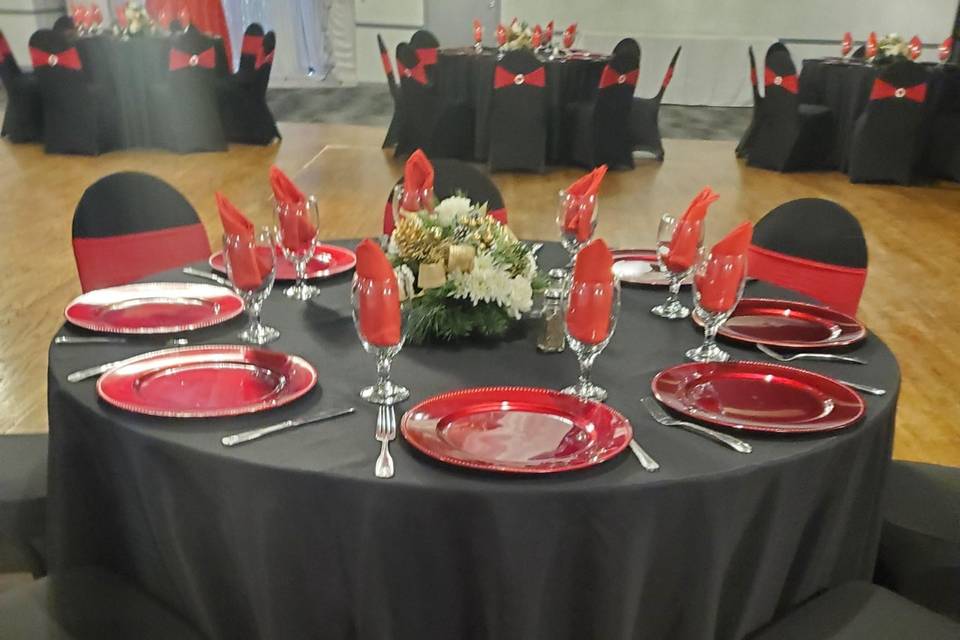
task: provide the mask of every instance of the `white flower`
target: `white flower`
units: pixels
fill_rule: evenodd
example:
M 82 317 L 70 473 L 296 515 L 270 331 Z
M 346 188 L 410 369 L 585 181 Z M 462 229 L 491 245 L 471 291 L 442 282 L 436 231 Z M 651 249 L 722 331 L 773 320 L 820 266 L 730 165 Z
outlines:
M 406 265 L 400 265 L 394 269 L 394 271 L 397 279 L 401 301 L 407 300 L 413 297 L 415 293 L 414 283 L 415 277 L 411 269 Z
M 475 306 L 481 303 L 492 303 L 504 309 L 508 314 L 517 319 L 532 307 L 532 289 L 529 279 L 520 276 L 512 277 L 507 270 L 495 264 L 489 255 L 483 254 L 476 258 L 474 269 L 469 273 L 455 272 L 450 275 L 450 280 L 455 287 L 452 297 L 460 299 L 469 299 Z
M 468 215 L 472 211 L 473 206 L 469 198 L 458 196 L 452 196 L 443 200 L 435 207 L 434 212 L 437 217 L 439 223 L 443 226 L 452 226 L 459 217 Z

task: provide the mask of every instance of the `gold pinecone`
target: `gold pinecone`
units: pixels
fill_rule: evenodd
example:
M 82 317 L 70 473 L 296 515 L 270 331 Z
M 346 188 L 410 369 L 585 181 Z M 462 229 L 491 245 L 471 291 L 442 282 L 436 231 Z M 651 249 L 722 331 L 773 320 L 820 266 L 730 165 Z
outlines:
M 440 236 L 440 230 L 436 228 L 430 229 L 424 226 L 420 220 L 413 216 L 404 216 L 399 222 L 393 236 L 393 240 L 400 258 L 405 261 L 414 261 L 419 263 L 440 262 L 445 262 L 447 255 L 447 241 Z

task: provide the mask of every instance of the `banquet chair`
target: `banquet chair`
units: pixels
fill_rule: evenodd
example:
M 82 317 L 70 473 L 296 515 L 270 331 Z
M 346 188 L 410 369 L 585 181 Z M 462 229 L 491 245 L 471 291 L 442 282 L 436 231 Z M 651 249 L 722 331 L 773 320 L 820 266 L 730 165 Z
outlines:
M 748 160 L 750 166 L 780 171 L 825 168 L 832 148 L 834 131 L 833 114 L 827 106 L 801 104 L 798 95 L 798 79 L 795 67 L 788 50 L 782 43 L 775 43 L 767 50 L 764 75 L 765 93 Z
M 960 637 L 960 626 L 949 619 L 921 607 L 883 588 L 865 582 L 853 581 L 833 588 L 809 600 L 759 632 L 748 636 L 749 640 L 955 640 Z
M 425 69 L 413 47 L 407 43 L 399 43 L 396 49 L 396 55 L 398 74 L 400 78 L 399 125 L 395 155 L 399 157 L 409 154 L 420 147 L 429 155 L 433 155 L 433 141 L 441 108 L 441 99 L 434 86 L 429 83 Z
M 378 33 L 377 38 L 379 53 L 386 78 L 392 101 L 394 105 L 394 109 L 388 129 L 381 148 L 387 148 L 396 145 L 397 140 L 399 89 L 393 71 L 389 53 L 383 40 L 382 36 Z
M 614 55 L 603 69 L 595 97 L 588 102 L 572 104 L 568 110 L 568 125 L 572 133 L 570 155 L 573 162 L 589 168 L 605 164 L 612 168 L 633 168 L 630 123 L 633 95 L 639 76 L 639 56 L 633 51 L 628 50 Z
M 851 54 L 850 58 L 854 60 L 861 60 L 865 59 L 866 55 L 866 45 L 861 43 Z
M 921 133 L 927 89 L 927 70 L 922 66 L 910 61 L 901 61 L 884 66 L 874 81 L 869 100 L 862 114 L 858 117 L 853 130 L 847 172 L 852 182 L 893 182 L 907 185 L 911 183 L 920 148 Z
M 423 65 L 428 79 L 433 81 L 433 71 L 432 67 L 437 64 L 440 43 L 433 33 L 424 29 L 420 29 L 413 33 L 410 40 L 410 44 L 416 52 L 419 60 Z
M 683 47 L 678 47 L 669 63 L 658 92 L 653 98 L 634 98 L 630 115 L 630 136 L 633 150 L 652 153 L 661 162 L 664 158 L 664 151 L 659 126 L 659 112 L 663 96 L 672 79 L 677 61 Z
M 455 195 L 462 195 L 469 198 L 473 203 L 487 204 L 487 214 L 495 218 L 504 225 L 508 222 L 507 213 L 501 193 L 490 177 L 470 164 L 456 159 L 437 159 L 431 161 L 434 168 L 434 194 L 439 201 Z M 385 235 L 391 234 L 394 228 L 392 209 L 393 189 L 387 196 L 383 220 L 383 231 Z M 401 179 L 396 184 L 402 184 Z
M 802 198 L 779 205 L 768 213 L 755 225 L 748 260 L 748 275 L 763 281 L 810 296 L 844 313 L 855 315 L 864 288 L 867 274 L 868 252 L 862 229 L 856 218 L 839 204 L 818 198 Z
M 45 150 L 50 153 L 98 155 L 112 146 L 108 133 L 110 129 L 107 125 L 113 117 L 112 102 L 103 88 L 93 83 L 85 70 L 77 48 L 64 35 L 44 29 L 34 33 L 29 40 L 30 53 L 42 100 Z
M 154 135 L 160 146 L 179 153 L 226 150 L 227 144 L 219 109 L 218 88 L 217 54 L 214 39 L 202 33 L 197 29 L 191 29 L 171 37 L 166 78 L 149 88 Z
M 0 573 L 27 571 L 37 577 L 46 574 L 45 549 L 47 477 L 47 449 L 48 439 L 46 434 L 0 435 Z
M 121 172 L 105 176 L 86 189 L 75 210 L 72 229 L 73 249 L 79 277 L 83 291 L 129 283 L 153 273 L 208 259 L 211 252 L 208 238 L 196 212 L 184 196 L 166 182 L 149 174 L 134 172 Z
M 752 87 L 753 105 L 750 123 L 741 138 L 736 148 L 735 153 L 736 157 L 741 158 L 746 157 L 749 153 L 749 149 L 753 141 L 763 100 L 759 90 L 755 58 L 752 46 L 748 46 L 749 70 L 749 76 Z
M 249 144 L 266 145 L 281 137 L 273 115 L 269 108 L 266 97 L 276 44 L 275 32 L 270 31 L 261 39 L 261 49 L 252 69 L 246 72 L 240 71 L 220 82 L 218 90 L 220 105 L 220 113 L 225 135 L 230 142 Z
M 544 65 L 528 50 L 508 51 L 497 64 L 495 70 L 488 124 L 489 132 L 488 163 L 491 171 L 516 170 L 526 170 L 542 173 L 545 168 L 547 133 L 546 71 Z
M 124 578 L 99 568 L 83 567 L 65 571 L 0 593 L 0 639 L 80 640 L 202 640 L 203 636 L 180 616 Z
M 888 471 L 884 495 L 883 524 L 874 581 L 916 603 L 960 622 L 960 468 L 893 460 Z
M 76 25 L 71 17 L 64 15 L 57 18 L 52 27 L 52 30 L 65 36 L 69 40 L 75 40 L 78 36 Z
M 253 72 L 259 55 L 263 47 L 264 29 L 259 23 L 251 23 L 246 29 L 243 36 L 241 48 L 241 53 L 238 65 L 238 74 L 245 74 Z
M 22 72 L 4 34 L 0 30 L 0 78 L 7 95 L 5 112 L 0 135 L 15 143 L 35 142 L 42 138 L 42 104 L 36 75 Z

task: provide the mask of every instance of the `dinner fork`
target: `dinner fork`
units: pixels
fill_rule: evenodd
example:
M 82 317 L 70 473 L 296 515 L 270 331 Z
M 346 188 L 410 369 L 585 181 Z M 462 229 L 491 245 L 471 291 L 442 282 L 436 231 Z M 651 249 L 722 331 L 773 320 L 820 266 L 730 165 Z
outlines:
M 379 405 L 375 437 L 381 444 L 380 453 L 375 464 L 375 476 L 379 478 L 391 478 L 394 474 L 394 465 L 393 460 L 389 452 L 389 442 L 391 438 L 390 416 L 393 415 L 393 430 L 395 438 L 395 417 L 392 406 L 388 405 Z
M 129 338 L 118 336 L 57 336 L 54 340 L 54 344 L 61 345 L 98 344 L 126 344 L 131 342 Z M 175 338 L 164 341 L 164 346 L 184 346 L 189 344 L 189 340 L 185 338 Z
M 772 358 L 781 362 L 789 362 L 802 359 L 810 360 L 829 361 L 851 363 L 864 365 L 868 363 L 862 359 L 850 356 L 822 353 L 798 353 L 787 356 L 781 354 L 762 344 L 757 344 L 757 348 L 763 353 Z
M 653 397 L 643 397 L 640 402 L 657 422 L 666 426 L 680 427 L 721 443 L 740 453 L 747 454 L 752 453 L 752 446 L 739 439 L 692 422 L 681 421 L 670 416 Z

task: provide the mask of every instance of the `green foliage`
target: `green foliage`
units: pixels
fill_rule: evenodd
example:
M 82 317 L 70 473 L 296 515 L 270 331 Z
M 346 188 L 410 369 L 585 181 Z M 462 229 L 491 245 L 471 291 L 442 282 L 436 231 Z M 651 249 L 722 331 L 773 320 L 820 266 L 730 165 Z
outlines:
M 408 340 L 415 345 L 431 342 L 454 342 L 470 337 L 491 338 L 503 336 L 515 322 L 502 308 L 492 303 L 482 303 L 475 306 L 468 300 L 463 300 L 447 297 L 453 289 L 449 284 L 429 291 L 411 301 L 408 323 Z

